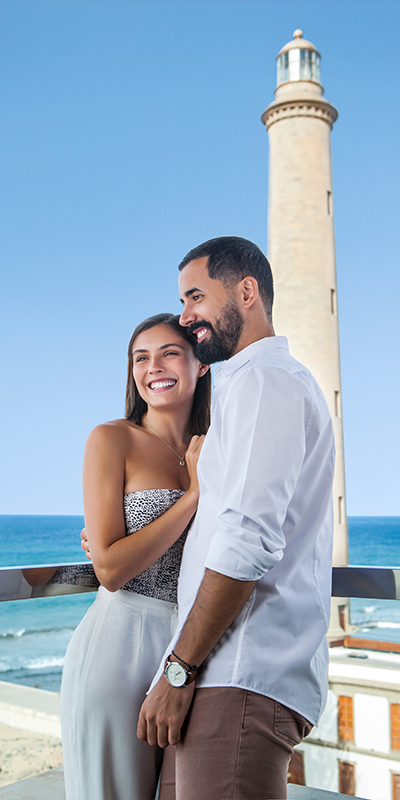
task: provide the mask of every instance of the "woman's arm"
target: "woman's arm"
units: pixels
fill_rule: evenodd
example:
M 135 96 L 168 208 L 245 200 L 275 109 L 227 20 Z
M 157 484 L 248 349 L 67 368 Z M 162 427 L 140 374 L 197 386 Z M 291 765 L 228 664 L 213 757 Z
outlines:
M 198 500 L 198 487 L 196 473 L 196 465 L 204 437 L 193 437 L 186 456 L 191 482 L 188 491 L 158 519 L 131 535 L 126 536 L 123 506 L 123 496 L 125 476 L 126 436 L 117 425 L 106 423 L 95 428 L 89 436 L 85 448 L 83 475 L 83 485 L 86 531 L 95 572 L 101 584 L 111 591 L 116 591 L 128 581 L 149 567 L 178 539 L 196 511 Z
M 22 573 L 24 577 L 31 587 L 36 587 L 47 583 L 54 575 L 58 568 L 57 566 L 53 567 L 35 567 L 22 569 Z

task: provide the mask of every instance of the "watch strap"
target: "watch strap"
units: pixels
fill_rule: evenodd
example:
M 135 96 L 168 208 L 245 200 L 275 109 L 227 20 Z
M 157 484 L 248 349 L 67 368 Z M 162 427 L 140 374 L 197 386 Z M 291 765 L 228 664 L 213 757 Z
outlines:
M 199 670 L 198 666 L 189 664 L 185 661 L 172 650 L 171 653 L 178 661 L 186 667 L 190 674 L 191 673 Z

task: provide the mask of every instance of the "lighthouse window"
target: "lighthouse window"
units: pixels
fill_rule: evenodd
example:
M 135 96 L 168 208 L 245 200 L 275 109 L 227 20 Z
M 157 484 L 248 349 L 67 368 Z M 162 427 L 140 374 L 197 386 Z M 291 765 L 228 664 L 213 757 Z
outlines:
M 331 215 L 331 195 L 332 195 L 331 191 L 327 191 L 327 211 L 328 215 Z
M 300 78 L 304 80 L 310 80 L 311 69 L 310 58 L 311 52 L 304 50 L 300 50 Z
M 278 79 L 277 81 L 278 85 L 289 80 L 289 53 L 285 52 L 279 57 L 278 62 Z
M 331 312 L 332 314 L 336 314 L 337 313 L 336 300 L 336 293 L 335 289 L 331 289 Z
M 277 82 L 278 86 L 283 83 L 288 81 L 309 80 L 320 83 L 320 57 L 318 53 L 313 50 L 305 49 L 300 49 L 295 47 L 279 55 L 277 62 Z
M 341 524 L 344 522 L 343 503 L 343 497 L 339 495 L 338 500 L 338 523 Z
M 314 50 L 304 50 L 300 50 L 300 80 L 310 80 L 320 82 L 320 56 Z
M 340 417 L 341 416 L 340 409 L 340 392 L 335 390 L 334 395 L 334 399 L 335 413 L 336 417 Z

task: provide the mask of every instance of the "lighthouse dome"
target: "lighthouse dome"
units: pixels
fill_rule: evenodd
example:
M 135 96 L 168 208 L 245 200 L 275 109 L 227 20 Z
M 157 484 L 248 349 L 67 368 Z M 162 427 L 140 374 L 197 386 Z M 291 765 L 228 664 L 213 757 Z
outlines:
M 301 81 L 310 81 L 321 84 L 320 67 L 321 56 L 313 44 L 303 38 L 303 33 L 300 29 L 296 29 L 293 34 L 293 39 L 282 48 L 277 57 L 277 87 L 286 82 Z

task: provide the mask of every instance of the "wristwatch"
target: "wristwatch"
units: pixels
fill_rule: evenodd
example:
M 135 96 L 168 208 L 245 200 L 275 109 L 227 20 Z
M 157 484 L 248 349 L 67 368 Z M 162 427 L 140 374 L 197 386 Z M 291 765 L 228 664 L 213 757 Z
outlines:
M 188 679 L 190 674 L 183 665 L 177 662 L 172 662 L 167 659 L 164 674 L 169 684 L 175 688 L 179 688 L 187 685 Z
M 184 663 L 180 663 L 181 659 L 172 652 L 167 658 L 164 670 L 164 674 L 170 685 L 176 688 L 180 688 L 185 686 L 192 682 L 195 678 L 195 674 L 198 670 L 197 666 Z M 171 655 L 180 660 L 178 661 L 170 661 Z

